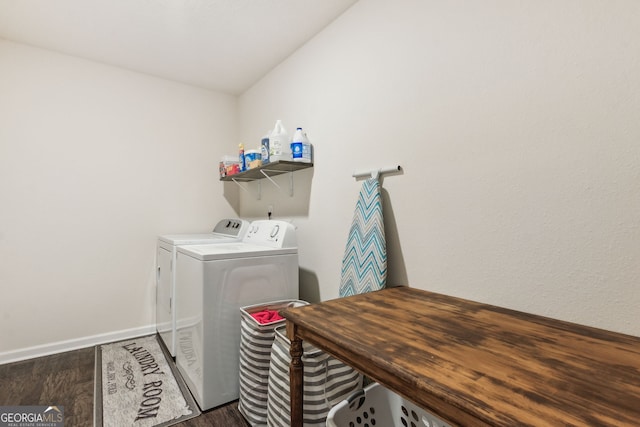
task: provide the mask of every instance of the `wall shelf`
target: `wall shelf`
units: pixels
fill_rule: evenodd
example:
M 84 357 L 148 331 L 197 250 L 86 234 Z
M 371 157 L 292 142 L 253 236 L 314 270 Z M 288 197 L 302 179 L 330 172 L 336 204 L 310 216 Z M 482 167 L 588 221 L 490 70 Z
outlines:
M 260 167 L 247 170 L 247 171 L 232 175 L 220 178 L 221 181 L 244 181 L 248 182 L 264 178 L 313 167 L 313 163 L 309 163 L 289 161 L 279 160 L 281 161 L 272 162 Z
M 313 163 L 298 162 L 279 160 L 281 161 L 271 162 L 265 165 L 236 174 L 219 178 L 222 181 L 231 181 L 237 184 L 242 190 L 249 191 L 240 183 L 254 181 L 263 179 L 267 179 L 282 192 L 280 185 L 274 181 L 271 177 L 287 173 L 290 173 L 289 188 L 289 196 L 293 197 L 293 172 L 296 171 L 313 167 Z M 261 199 L 261 185 L 259 185 L 257 198 Z

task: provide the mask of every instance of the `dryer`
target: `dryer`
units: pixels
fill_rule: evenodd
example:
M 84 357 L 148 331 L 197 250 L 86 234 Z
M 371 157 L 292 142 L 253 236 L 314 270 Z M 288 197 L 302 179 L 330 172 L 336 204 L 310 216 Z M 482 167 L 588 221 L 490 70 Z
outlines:
M 194 245 L 178 247 L 177 256 L 177 279 L 180 284 L 177 290 L 177 338 L 176 361 L 177 367 L 201 409 L 205 410 L 239 399 L 239 381 L 240 307 L 277 300 L 298 299 L 298 253 L 294 226 L 284 221 L 260 220 L 252 222 L 243 242 L 214 245 Z
M 156 253 L 156 329 L 172 356 L 175 357 L 176 343 L 175 333 L 176 325 L 175 309 L 176 299 L 176 263 L 177 247 L 181 245 L 228 243 L 236 241 L 242 241 L 250 225 L 248 221 L 237 219 L 223 219 L 218 222 L 212 232 L 199 234 L 183 234 L 163 235 L 158 237 Z

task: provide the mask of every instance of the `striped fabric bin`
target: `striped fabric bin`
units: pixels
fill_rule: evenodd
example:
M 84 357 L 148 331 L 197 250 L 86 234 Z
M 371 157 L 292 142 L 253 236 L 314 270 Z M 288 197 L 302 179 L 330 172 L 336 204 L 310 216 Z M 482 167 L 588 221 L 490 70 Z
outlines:
M 288 307 L 307 305 L 307 302 L 299 300 L 280 300 L 240 308 L 241 318 L 241 326 L 239 380 L 239 401 L 238 406 L 239 410 L 251 426 L 267 426 L 267 391 L 271 349 L 275 334 L 275 328 L 284 324 L 284 319 L 262 324 L 251 315 L 264 310 L 281 310 Z
M 327 415 L 333 406 L 347 397 L 353 392 L 362 388 L 363 377 L 357 371 L 317 348 L 303 341 L 304 387 L 303 412 L 304 426 L 325 426 Z M 290 391 L 289 368 L 291 357 L 289 352 L 290 342 L 286 336 L 286 326 L 280 326 L 275 329 L 276 335 L 271 351 L 271 361 L 268 382 L 267 417 L 267 425 L 271 427 L 290 427 Z

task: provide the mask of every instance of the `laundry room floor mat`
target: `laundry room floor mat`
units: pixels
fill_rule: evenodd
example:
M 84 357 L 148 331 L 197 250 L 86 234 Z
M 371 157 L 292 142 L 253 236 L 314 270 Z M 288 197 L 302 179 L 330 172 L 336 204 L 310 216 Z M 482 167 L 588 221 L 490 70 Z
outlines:
M 154 335 L 105 345 L 96 346 L 96 363 L 94 401 L 94 426 L 99 427 L 126 427 L 130 426 L 143 427 L 169 426 L 200 415 L 200 411 L 173 363 L 167 361 L 169 357 Z

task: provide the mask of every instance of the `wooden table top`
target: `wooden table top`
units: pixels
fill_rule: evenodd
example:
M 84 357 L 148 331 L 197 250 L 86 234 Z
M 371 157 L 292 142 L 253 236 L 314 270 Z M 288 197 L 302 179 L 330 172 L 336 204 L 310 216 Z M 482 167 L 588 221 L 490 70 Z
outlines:
M 407 287 L 398 287 L 286 310 L 282 314 L 294 326 L 295 336 L 316 345 L 401 395 L 455 425 L 531 426 L 640 426 L 640 338 L 538 316 Z

